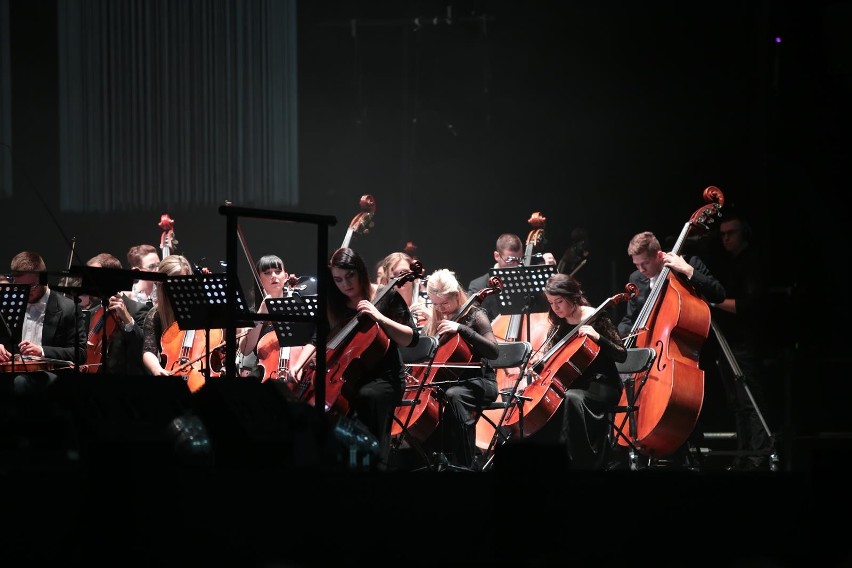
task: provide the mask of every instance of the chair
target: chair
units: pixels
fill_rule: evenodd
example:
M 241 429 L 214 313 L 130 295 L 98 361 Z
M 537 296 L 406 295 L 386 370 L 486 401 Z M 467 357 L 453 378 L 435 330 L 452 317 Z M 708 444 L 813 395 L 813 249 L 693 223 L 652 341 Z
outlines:
M 639 450 L 635 444 L 637 434 L 636 417 L 639 407 L 635 402 L 635 396 L 641 389 L 650 372 L 657 355 L 655 349 L 648 347 L 641 348 L 627 348 L 627 357 L 625 361 L 616 365 L 624 387 L 626 404 L 613 407 L 609 412 L 609 421 L 612 427 L 610 434 L 610 447 L 615 447 L 620 439 L 624 440 L 629 448 L 629 459 L 630 469 L 634 470 L 638 469 L 638 458 Z M 617 415 L 624 415 L 620 423 L 616 423 Z M 623 432 L 626 424 L 628 433 Z M 637 379 L 640 387 L 636 388 Z
M 518 368 L 518 377 L 511 388 L 501 390 L 497 400 L 483 407 L 483 411 L 490 410 L 502 410 L 499 420 L 495 421 L 485 413 L 480 413 L 479 419 L 487 421 L 494 429 L 494 433 L 488 446 L 484 453 L 486 460 L 480 470 L 485 471 L 489 469 L 493 463 L 494 451 L 498 443 L 503 444 L 511 438 L 511 432 L 505 432 L 502 427 L 510 410 L 514 408 L 518 410 L 518 437 L 523 439 L 523 403 L 533 399 L 524 396 L 517 391 L 521 381 L 527 373 L 527 366 L 533 351 L 532 344 L 527 341 L 511 341 L 509 342 L 498 342 L 498 357 L 487 360 L 493 369 Z
M 407 372 L 406 381 L 406 390 L 403 398 L 392 414 L 393 423 L 391 433 L 393 437 L 392 449 L 398 450 L 404 438 L 408 445 L 417 451 L 429 468 L 432 464 L 427 453 L 422 447 L 409 428 L 414 425 L 409 421 L 414 417 L 417 405 L 421 403 L 421 396 L 432 396 L 412 374 Z M 404 364 L 408 365 L 425 363 L 431 365 L 438 347 L 438 339 L 434 336 L 422 335 L 417 344 L 411 347 L 400 347 L 399 350 Z M 428 376 L 428 370 L 422 376 Z

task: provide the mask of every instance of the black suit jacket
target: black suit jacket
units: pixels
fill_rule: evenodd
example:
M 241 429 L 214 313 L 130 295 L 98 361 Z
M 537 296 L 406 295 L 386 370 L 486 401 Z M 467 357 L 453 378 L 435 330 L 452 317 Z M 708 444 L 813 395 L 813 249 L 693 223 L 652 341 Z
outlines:
M 493 322 L 496 317 L 500 314 L 499 307 L 498 295 L 494 294 L 487 296 L 482 302 L 480 306 L 486 310 L 489 320 Z M 490 271 L 472 280 L 467 287 L 467 294 L 470 298 L 479 291 L 489 286 Z
M 46 306 L 42 339 L 42 346 L 44 350 L 44 357 L 49 358 L 75 362 L 79 364 L 85 363 L 86 357 L 87 332 L 85 319 L 79 306 L 72 300 L 55 291 L 51 291 Z

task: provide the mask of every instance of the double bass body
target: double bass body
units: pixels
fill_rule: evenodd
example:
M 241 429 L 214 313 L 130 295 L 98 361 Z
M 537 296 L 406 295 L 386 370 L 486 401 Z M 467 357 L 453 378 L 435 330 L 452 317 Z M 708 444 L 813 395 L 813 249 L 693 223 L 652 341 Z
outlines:
M 698 298 L 673 274 L 669 274 L 664 290 L 655 306 L 650 331 L 636 335 L 635 347 L 653 347 L 658 355 L 645 382 L 638 386 L 636 403 L 641 410 L 637 414 L 637 446 L 650 454 L 663 457 L 675 452 L 686 440 L 695 427 L 703 404 L 704 392 L 704 371 L 699 368 L 698 363 L 701 348 L 709 333 L 710 321 L 709 308 L 704 301 Z

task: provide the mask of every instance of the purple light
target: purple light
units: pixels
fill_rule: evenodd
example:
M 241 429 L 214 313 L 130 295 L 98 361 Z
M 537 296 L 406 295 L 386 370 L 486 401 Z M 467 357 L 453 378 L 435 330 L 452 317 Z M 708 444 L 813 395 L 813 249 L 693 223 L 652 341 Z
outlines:
M 777 44 L 781 44 L 782 42 L 782 38 L 780 36 L 776 36 L 775 39 L 775 43 Z

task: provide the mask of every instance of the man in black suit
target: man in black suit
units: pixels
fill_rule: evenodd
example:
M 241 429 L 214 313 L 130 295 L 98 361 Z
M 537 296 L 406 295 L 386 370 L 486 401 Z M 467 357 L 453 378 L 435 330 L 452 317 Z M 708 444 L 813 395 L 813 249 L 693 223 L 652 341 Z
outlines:
M 14 352 L 29 358 L 42 358 L 47 362 L 66 361 L 72 364 L 80 364 L 86 360 L 86 325 L 79 306 L 72 300 L 51 290 L 47 285 L 40 282 L 40 273 L 47 269 L 41 256 L 34 252 L 24 251 L 13 257 L 10 267 L 14 284 L 29 284 L 30 288 L 26 313 L 20 335 L 4 341 L 0 346 L 0 362 L 9 362 Z M 39 371 L 15 376 L 14 391 L 27 392 L 47 385 L 57 377 L 51 372 Z
M 512 268 L 520 266 L 523 256 L 523 243 L 518 235 L 510 233 L 504 233 L 498 237 L 493 254 L 495 262 L 492 268 Z M 499 305 L 497 295 L 490 295 L 483 300 L 482 305 L 492 322 L 499 314 Z M 470 281 L 467 288 L 467 295 L 471 296 L 488 286 L 489 272 L 486 273 Z

